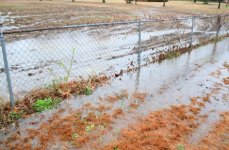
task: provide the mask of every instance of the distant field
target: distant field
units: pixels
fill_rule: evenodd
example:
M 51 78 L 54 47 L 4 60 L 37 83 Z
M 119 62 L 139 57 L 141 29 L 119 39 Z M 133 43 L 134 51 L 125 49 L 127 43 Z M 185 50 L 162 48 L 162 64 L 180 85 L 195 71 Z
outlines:
M 170 1 L 166 3 L 166 7 L 162 7 L 162 2 L 140 2 L 136 5 L 132 4 L 126 4 L 124 0 L 106 0 L 106 4 L 102 3 L 102 0 L 91 0 L 79 1 L 75 0 L 74 4 L 71 0 L 66 1 L 54 0 L 50 1 L 28 0 L 2 0 L 0 3 L 0 21 L 6 29 L 27 28 L 32 28 L 52 26 L 59 26 L 77 24 L 92 23 L 105 22 L 124 21 L 133 20 L 141 18 L 148 19 L 159 18 L 164 18 L 183 17 L 193 15 L 209 15 L 216 14 L 229 13 L 229 7 L 226 8 L 224 3 L 219 11 L 217 8 L 218 3 L 211 3 L 208 5 L 203 5 L 201 1 L 194 5 L 193 2 L 187 1 Z
M 34 7 L 38 12 L 39 8 L 42 14 L 42 10 L 47 9 L 53 8 L 56 6 L 60 5 L 64 8 L 78 6 L 93 7 L 104 8 L 108 8 L 112 11 L 110 8 L 125 11 L 129 11 L 131 12 L 135 11 L 142 10 L 142 8 L 150 8 L 154 9 L 156 8 L 160 10 L 167 11 L 189 12 L 190 13 L 202 13 L 207 14 L 222 13 L 229 12 L 229 7 L 225 7 L 225 3 L 222 3 L 222 6 L 220 10 L 217 9 L 218 3 L 210 3 L 206 5 L 201 4 L 204 2 L 198 2 L 194 5 L 192 1 L 170 1 L 167 3 L 165 8 L 162 7 L 162 3 L 160 2 L 138 2 L 138 5 L 136 6 L 134 4 L 126 4 L 124 0 L 106 0 L 106 4 L 102 3 L 101 4 L 102 0 L 79 0 L 81 1 L 75 0 L 74 4 L 73 2 L 72 4 L 71 0 L 46 0 L 41 1 L 37 0 L 1 0 L 0 3 L 0 11 L 2 12 L 13 11 L 19 11 L 34 10 L 35 12 Z M 54 7 L 50 7 L 50 5 L 52 6 Z

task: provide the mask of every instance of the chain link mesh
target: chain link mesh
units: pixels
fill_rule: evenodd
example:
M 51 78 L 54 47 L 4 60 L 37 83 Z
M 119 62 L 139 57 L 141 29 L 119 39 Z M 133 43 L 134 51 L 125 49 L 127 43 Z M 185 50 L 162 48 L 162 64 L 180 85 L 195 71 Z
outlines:
M 193 45 L 200 43 L 204 40 L 209 40 L 216 37 L 217 31 L 219 29 L 219 37 L 228 34 L 229 30 L 229 16 L 222 16 L 219 21 L 219 17 L 195 18 L 193 25 L 192 18 L 154 21 L 150 20 L 145 20 L 140 22 L 126 22 L 122 24 L 110 24 L 94 26 L 89 25 L 79 26 L 72 28 L 49 30 L 45 30 L 29 32 L 16 32 L 4 35 L 6 42 L 7 55 L 15 99 L 19 99 L 27 93 L 34 89 L 42 88 L 50 85 L 53 81 L 60 80 L 64 80 L 66 76 L 70 79 L 77 79 L 81 77 L 86 78 L 93 75 L 105 74 L 110 76 L 123 70 L 128 70 L 132 68 L 138 67 L 140 57 L 141 65 L 145 65 L 158 59 L 160 55 L 181 49 L 189 48 L 192 41 Z M 4 72 L 4 65 L 1 57 L 0 65 L 0 85 L 1 89 L 0 96 L 8 99 L 7 95 L 7 85 Z M 2 58 L 2 53 L 0 53 Z

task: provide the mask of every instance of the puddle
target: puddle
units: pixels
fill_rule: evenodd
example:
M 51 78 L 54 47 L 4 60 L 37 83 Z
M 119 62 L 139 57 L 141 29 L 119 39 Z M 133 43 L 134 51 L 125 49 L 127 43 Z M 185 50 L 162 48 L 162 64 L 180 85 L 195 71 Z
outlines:
M 138 65 L 137 59 L 138 57 L 137 51 L 138 47 L 138 24 L 129 24 L 131 25 L 117 26 L 92 28 L 86 27 L 74 31 L 70 30 L 52 31 L 38 33 L 43 35 L 37 36 L 35 32 L 32 38 L 27 38 L 20 41 L 20 34 L 18 34 L 19 37 L 14 41 L 10 41 L 6 43 L 7 52 L 9 61 L 13 88 L 16 99 L 22 98 L 25 94 L 33 89 L 48 86 L 52 81 L 57 79 L 66 75 L 64 68 L 57 64 L 63 63 L 67 66 L 69 66 L 73 49 L 77 49 L 73 59 L 73 64 L 70 78 L 74 79 L 80 76 L 86 78 L 90 75 L 96 75 L 103 73 L 110 75 L 118 72 L 122 69 L 126 70 L 127 69 Z M 162 27 L 152 23 L 144 23 L 142 31 L 142 47 L 141 58 L 142 64 L 146 64 L 159 54 L 172 48 L 176 45 L 178 47 L 183 47 L 188 46 L 190 41 L 189 37 L 190 27 L 190 20 L 179 22 L 179 28 L 175 28 L 176 24 L 173 20 L 171 23 L 175 29 L 170 29 L 173 28 L 164 23 Z M 0 62 L 0 80 L 1 78 L 0 86 L 5 88 L 6 82 L 3 70 L 3 62 Z M 8 100 L 8 95 L 5 90 L 0 92 L 0 96 Z M 199 43 L 199 39 L 198 36 L 194 36 L 193 43 Z M 216 34 L 211 31 L 210 35 L 214 36 Z M 196 29 L 195 29 L 196 34 L 201 31 Z M 182 38 L 177 38 L 178 36 L 182 36 Z M 169 42 L 171 40 L 174 42 Z
M 20 16 L 11 16 L 11 13 L 10 12 L 6 14 L 5 14 L 1 12 L 0 13 L 0 25 L 3 24 L 3 26 L 0 26 L 0 31 L 13 30 L 11 29 L 16 29 L 20 28 L 16 26 L 15 23 L 16 19 L 20 18 Z
M 88 30 L 88 28 L 84 28 L 81 30 L 75 31 L 71 31 L 49 34 L 47 37 L 45 32 L 43 36 L 10 42 L 6 44 L 8 59 L 10 66 L 12 82 L 14 89 L 13 89 L 17 99 L 25 94 L 35 88 L 43 87 L 51 83 L 57 77 L 63 77 L 66 73 L 62 67 L 57 64 L 61 62 L 68 66 L 69 66 L 73 49 L 77 49 L 74 56 L 72 71 L 71 74 L 71 78 L 80 77 L 78 76 L 86 77 L 89 75 L 96 75 L 100 73 L 110 74 L 116 72 L 118 72 L 122 69 L 127 69 L 129 65 L 136 66 L 137 64 L 137 53 L 132 51 L 138 47 L 138 39 L 137 24 L 134 24 L 123 27 L 124 26 L 115 26 L 111 36 L 109 33 L 110 29 L 96 29 Z M 147 40 L 153 37 L 164 36 L 171 33 L 184 32 L 189 32 L 184 29 L 174 29 L 172 30 L 166 30 L 154 32 L 155 31 L 142 31 L 142 41 Z M 156 49 L 153 51 L 148 51 L 142 52 L 142 58 L 143 63 L 149 55 L 154 55 L 151 53 L 155 53 Z M 1 80 L 5 76 L 4 72 L 0 72 L 0 76 Z M 2 86 L 6 85 L 5 79 L 0 85 Z M 0 64 L 0 68 L 3 68 L 3 64 Z M 1 93 L 2 97 L 7 93 Z
M 39 114 L 35 114 L 26 119 L 20 120 L 19 125 L 19 129 L 23 134 L 26 134 L 26 129 L 31 128 L 37 129 L 41 123 L 46 121 L 57 111 L 62 108 L 66 110 L 65 115 L 69 114 L 68 113 L 67 109 L 70 108 L 74 109 L 81 108 L 84 104 L 89 103 L 96 105 L 100 104 L 100 98 L 112 95 L 115 93 L 119 93 L 124 90 L 126 90 L 131 94 L 136 91 L 140 91 L 148 93 L 144 102 L 137 109 L 130 113 L 126 109 L 129 101 L 125 99 L 112 105 L 112 109 L 121 108 L 125 111 L 125 115 L 115 120 L 113 125 L 115 130 L 104 136 L 104 144 L 111 141 L 116 138 L 116 134 L 119 130 L 128 126 L 136 121 L 138 117 L 145 116 L 150 112 L 166 108 L 168 108 L 173 105 L 188 104 L 190 103 L 190 98 L 197 96 L 204 96 L 208 93 L 215 87 L 215 83 L 222 83 L 221 78 L 216 78 L 209 75 L 210 73 L 223 66 L 224 62 L 228 62 L 229 52 L 229 37 L 217 43 L 209 44 L 175 58 L 167 60 L 144 67 L 142 67 L 135 72 L 129 73 L 117 78 L 113 79 L 110 84 L 99 88 L 90 96 L 77 96 L 65 101 L 63 101 L 58 109 L 50 110 Z M 221 94 L 215 95 L 214 99 L 211 100 L 202 111 L 203 114 L 208 113 L 209 115 L 207 121 L 198 128 L 189 141 L 195 143 L 201 137 L 198 133 L 204 134 L 205 136 L 217 120 L 216 119 L 220 112 L 227 111 L 229 106 L 228 100 L 220 100 L 221 96 L 229 91 L 228 86 L 222 86 L 224 87 L 219 89 Z M 222 72 L 221 77 L 225 77 L 229 75 L 227 70 L 225 68 Z M 1 132 L 1 139 L 8 137 Z M 31 126 L 31 122 L 39 122 L 36 124 Z M 15 129 L 12 126 L 10 130 Z M 81 149 L 87 149 L 87 146 Z

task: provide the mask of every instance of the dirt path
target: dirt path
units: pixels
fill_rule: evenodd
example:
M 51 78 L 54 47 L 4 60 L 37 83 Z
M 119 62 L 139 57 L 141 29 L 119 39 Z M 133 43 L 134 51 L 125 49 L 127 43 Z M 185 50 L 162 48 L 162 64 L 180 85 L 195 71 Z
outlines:
M 133 73 L 125 74 L 122 76 L 112 80 L 110 84 L 97 89 L 92 96 L 81 96 L 73 97 L 66 101 L 64 101 L 55 109 L 32 115 L 19 121 L 19 128 L 15 130 L 14 124 L 7 129 L 2 129 L 0 139 L 2 148 L 13 149 L 73 149 L 77 148 L 86 149 L 140 149 L 156 148 L 160 149 L 164 148 L 173 149 L 194 146 L 192 149 L 199 149 L 208 147 L 209 143 L 216 148 L 226 149 L 228 142 L 228 128 L 223 124 L 228 122 L 228 110 L 229 106 L 228 99 L 228 81 L 229 73 L 228 69 L 229 43 L 228 38 L 220 42 L 204 46 L 175 58 L 151 65 L 140 69 Z M 207 135 L 211 135 L 213 139 L 209 139 Z

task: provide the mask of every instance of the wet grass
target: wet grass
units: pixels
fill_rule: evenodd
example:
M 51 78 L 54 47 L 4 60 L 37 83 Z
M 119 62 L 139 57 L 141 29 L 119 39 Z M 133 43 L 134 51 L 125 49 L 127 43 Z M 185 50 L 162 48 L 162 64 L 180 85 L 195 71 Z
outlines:
M 50 86 L 46 88 L 40 89 L 35 90 L 30 93 L 24 97 L 25 98 L 18 102 L 16 104 L 15 110 L 20 113 L 23 112 L 23 113 L 20 118 L 24 116 L 25 115 L 31 114 L 37 112 L 33 107 L 37 100 L 40 100 L 48 98 L 55 100 L 57 99 L 61 101 L 65 99 L 69 98 L 74 95 L 91 95 L 94 89 L 98 86 L 102 85 L 106 82 L 108 81 L 108 77 L 104 76 L 99 76 L 101 77 L 91 77 L 91 78 L 87 80 L 73 81 L 63 83 L 55 84 L 55 86 Z M 180 48 L 169 51 L 160 55 L 158 59 L 159 62 L 165 59 L 169 59 L 180 56 L 183 53 L 190 51 L 199 47 L 210 43 L 217 42 L 229 36 L 227 35 L 220 37 L 207 40 L 201 42 L 203 43 L 195 45 L 192 48 L 188 47 Z M 10 119 L 13 118 L 9 116 L 9 112 L 12 111 L 9 103 L 3 106 L 2 104 L 0 111 L 1 115 L 0 120 L 0 128 L 1 128 L 17 120 L 18 119 Z M 115 102 L 124 98 L 128 98 L 128 94 L 125 90 L 123 92 L 116 95 L 107 97 L 107 101 L 114 103 Z M 133 101 L 129 106 L 133 108 L 137 108 L 141 102 L 137 101 Z M 124 72 L 134 71 L 135 69 L 125 71 Z M 225 80 L 224 78 L 225 84 L 229 81 Z M 225 65 L 223 66 L 227 66 L 227 64 Z
M 194 146 L 196 146 L 192 149 L 199 149 L 206 148 L 207 145 L 204 141 L 203 145 L 191 145 L 187 142 L 189 138 L 195 131 L 199 127 L 202 114 L 201 111 L 205 107 L 205 103 L 213 103 L 208 99 L 214 97 L 214 88 L 205 95 L 190 98 L 190 105 L 185 105 L 173 106 L 153 112 L 151 112 L 137 122 L 121 130 L 117 134 L 113 132 L 117 140 L 112 140 L 110 144 L 104 145 L 102 144 L 104 135 L 109 134 L 112 130 L 116 131 L 114 124 L 118 119 L 132 113 L 121 108 L 117 108 L 111 111 L 110 105 L 114 106 L 114 103 L 130 97 L 129 102 L 134 101 L 144 102 L 147 95 L 146 93 L 138 92 L 137 91 L 131 94 L 126 91 L 121 91 L 110 96 L 100 98 L 100 105 L 92 105 L 91 103 L 87 103 L 77 110 L 61 109 L 51 116 L 49 120 L 39 125 L 38 129 L 27 129 L 25 136 L 21 136 L 20 134 L 16 133 L 9 136 L 6 141 L 2 142 L 4 146 L 10 149 L 20 148 L 21 149 L 31 149 L 34 140 L 41 144 L 34 145 L 36 149 L 48 149 L 50 145 L 63 144 L 65 148 L 69 149 L 82 148 L 85 146 L 89 148 L 107 150 L 120 149 L 118 150 L 131 149 L 176 149 L 182 150 Z M 224 136 L 227 135 L 228 114 L 225 113 L 224 120 L 211 134 L 215 143 L 213 143 L 214 147 L 218 141 L 219 136 L 222 144 L 215 147 L 223 149 L 227 146 Z M 112 97 L 116 101 L 109 101 L 108 97 Z M 104 101 L 109 103 L 103 103 L 107 105 L 101 105 Z M 68 115 L 63 115 L 66 111 Z M 219 90 L 221 88 L 215 87 Z
M 180 56 L 181 55 L 180 51 L 170 51 L 167 53 L 166 54 L 165 58 L 169 59 Z
M 229 77 L 225 77 L 223 80 L 224 84 L 229 85 Z
M 208 135 L 209 136 L 204 137 L 197 146 L 198 149 L 209 149 L 209 146 L 212 149 L 220 149 L 224 150 L 228 149 L 229 145 L 229 125 L 228 127 L 229 121 L 229 112 L 225 112 L 221 114 L 221 119 L 215 126 Z
M 108 113 L 110 109 L 109 107 L 110 103 L 105 103 L 109 105 L 92 105 L 91 103 L 87 103 L 80 108 L 76 110 L 69 109 L 69 115 L 62 116 L 63 112 L 68 111 L 68 110 L 61 109 L 56 112 L 52 116 L 48 121 L 41 124 L 38 129 L 27 129 L 26 131 L 28 134 L 24 137 L 17 133 L 11 135 L 3 142 L 5 147 L 13 149 L 17 148 L 26 149 L 30 149 L 32 146 L 32 141 L 37 138 L 39 144 L 35 146 L 38 149 L 47 149 L 49 143 L 55 143 L 55 138 L 59 139 L 58 142 L 66 142 L 75 148 L 79 148 L 85 145 L 91 141 L 97 141 L 94 139 L 101 139 L 102 136 L 111 130 L 113 120 L 125 115 L 124 110 L 118 108 Z M 130 97 L 137 100 L 144 101 L 146 93 L 134 92 Z M 121 99 L 127 98 L 128 93 L 125 91 L 120 92 L 113 95 Z M 102 99 L 107 102 L 109 96 Z M 19 147 L 18 143 L 21 143 Z M 96 146 L 100 147 L 99 144 Z
M 52 109 L 54 107 L 59 103 L 60 103 L 60 100 L 54 100 L 50 98 L 47 98 L 43 99 L 39 99 L 35 101 L 35 102 L 32 106 L 33 110 L 36 112 L 41 112 L 45 110 Z
M 206 97 L 213 96 L 215 95 L 211 93 L 206 96 L 202 96 L 194 97 L 190 99 L 191 103 L 188 105 L 171 106 L 170 108 L 157 111 L 153 112 L 149 114 L 144 118 L 140 119 L 138 123 L 130 125 L 128 128 L 122 129 L 121 133 L 118 135 L 117 139 L 106 145 L 101 149 L 106 150 L 112 150 L 117 148 L 121 150 L 128 149 L 170 149 L 185 150 L 186 148 L 193 149 L 208 149 L 210 144 L 215 149 L 227 149 L 228 145 L 228 139 L 227 135 L 229 130 L 228 131 L 229 112 L 222 113 L 222 121 L 217 124 L 214 130 L 201 141 L 196 144 L 191 144 L 189 138 L 199 126 L 201 121 L 201 111 L 203 107 L 200 103 L 210 102 L 209 100 L 205 101 Z
M 9 103 L 4 104 L 0 105 L 0 129 L 14 122 L 18 119 L 22 118 L 23 116 L 32 114 L 36 112 L 40 112 L 44 110 L 50 109 L 57 105 L 60 102 L 64 100 L 69 98 L 74 95 L 91 95 L 93 91 L 94 90 L 99 86 L 100 86 L 106 83 L 109 79 L 108 77 L 102 75 L 102 76 L 95 77 L 95 76 L 87 80 L 82 79 L 78 81 L 73 81 L 61 83 L 54 86 L 50 86 L 46 88 L 38 89 L 32 91 L 22 99 L 21 100 L 16 102 L 16 105 L 13 111 Z M 11 111 L 15 113 L 19 113 L 20 114 L 15 114 L 15 116 L 21 116 L 19 117 L 12 117 L 14 118 L 13 120 L 10 114 Z
M 224 62 L 223 66 L 227 69 L 229 70 L 229 63 L 225 62 Z
M 129 95 L 127 91 L 125 90 L 121 91 L 120 93 L 116 93 L 113 95 L 109 96 L 105 98 L 104 99 L 104 100 L 109 102 L 112 103 L 116 102 L 120 100 L 122 100 L 128 98 Z
M 140 122 L 136 124 L 131 125 L 130 128 L 123 129 L 117 141 L 112 142 L 111 144 L 107 145 L 102 149 L 106 150 L 112 150 L 115 146 L 121 150 L 128 149 L 174 149 L 175 145 L 182 141 L 183 138 L 190 133 L 197 127 L 195 114 L 189 113 L 188 106 L 180 105 L 182 106 L 174 106 L 168 109 L 164 109 L 160 111 L 152 112 Z
M 48 123 L 43 123 L 37 130 L 33 129 L 27 129 L 28 134 L 26 137 L 22 137 L 18 134 L 11 135 L 6 141 L 4 145 L 8 148 L 13 149 L 18 148 L 25 149 L 28 147 L 32 147 L 32 140 L 36 137 L 40 144 L 34 145 L 36 149 L 47 149 L 50 142 L 55 143 L 55 139 L 57 138 L 61 141 L 67 142 L 71 145 L 76 148 L 82 147 L 85 143 L 91 141 L 89 140 L 98 138 L 106 132 L 96 132 L 99 131 L 104 131 L 109 128 L 109 124 L 111 123 L 112 119 L 110 115 L 104 112 L 98 115 L 94 112 L 90 112 L 85 115 L 82 113 L 85 108 L 83 108 L 70 112 L 72 113 L 64 117 L 60 114 L 64 113 L 61 110 L 55 113 L 48 121 Z M 19 147 L 17 143 L 21 143 Z
M 2 104 L 0 108 L 0 128 L 5 127 L 21 118 L 22 118 L 26 115 L 32 114 L 38 112 L 51 108 L 52 105 L 45 106 L 45 108 L 34 109 L 35 104 L 42 100 L 49 98 L 53 100 L 58 99 L 61 101 L 69 98 L 74 95 L 91 95 L 94 89 L 99 86 L 104 84 L 109 78 L 102 76 L 100 77 L 92 77 L 88 80 L 72 81 L 65 83 L 61 83 L 54 86 L 51 86 L 44 89 L 38 89 L 33 91 L 27 95 L 21 101 L 16 103 L 16 106 L 14 110 L 11 109 L 10 104 Z M 169 52 L 164 55 L 161 60 L 159 55 L 159 61 L 176 57 L 184 53 L 196 48 L 210 43 L 219 41 L 223 39 L 229 35 L 223 37 L 219 37 L 218 39 L 213 39 L 205 41 L 203 43 L 193 46 L 192 49 L 188 47 L 182 48 Z M 112 103 L 116 102 L 123 99 L 128 98 L 128 94 L 125 90 L 123 92 L 107 97 L 106 100 Z M 140 105 L 142 100 L 144 100 L 145 94 L 141 95 L 135 94 L 135 100 L 131 103 L 129 105 L 130 108 L 135 109 Z M 190 111 L 197 114 L 200 110 L 199 108 L 189 107 Z M 123 113 L 120 111 L 118 111 L 113 115 L 117 117 Z M 227 78 L 223 79 L 224 84 L 228 84 L 228 79 Z M 203 97 L 204 101 L 209 101 L 209 96 L 204 98 Z M 228 69 L 228 64 L 224 62 L 224 67 Z M 204 103 L 198 103 L 199 106 L 204 107 Z M 101 107 L 100 110 L 106 109 L 105 107 Z
M 182 144 L 178 144 L 177 146 L 177 150 L 185 150 L 184 145 Z
M 174 49 L 174 48 L 164 53 L 162 53 L 158 56 L 158 60 L 159 62 L 166 59 L 171 59 L 179 56 L 184 53 L 189 52 L 192 50 L 196 49 L 200 47 L 211 43 L 215 43 L 220 41 L 224 39 L 229 37 L 229 34 L 222 36 L 213 38 L 208 40 L 202 40 L 199 44 L 193 45 L 191 48 L 190 46 L 186 47 L 182 47 L 178 48 L 180 47 Z M 154 60 L 153 62 L 155 62 Z

